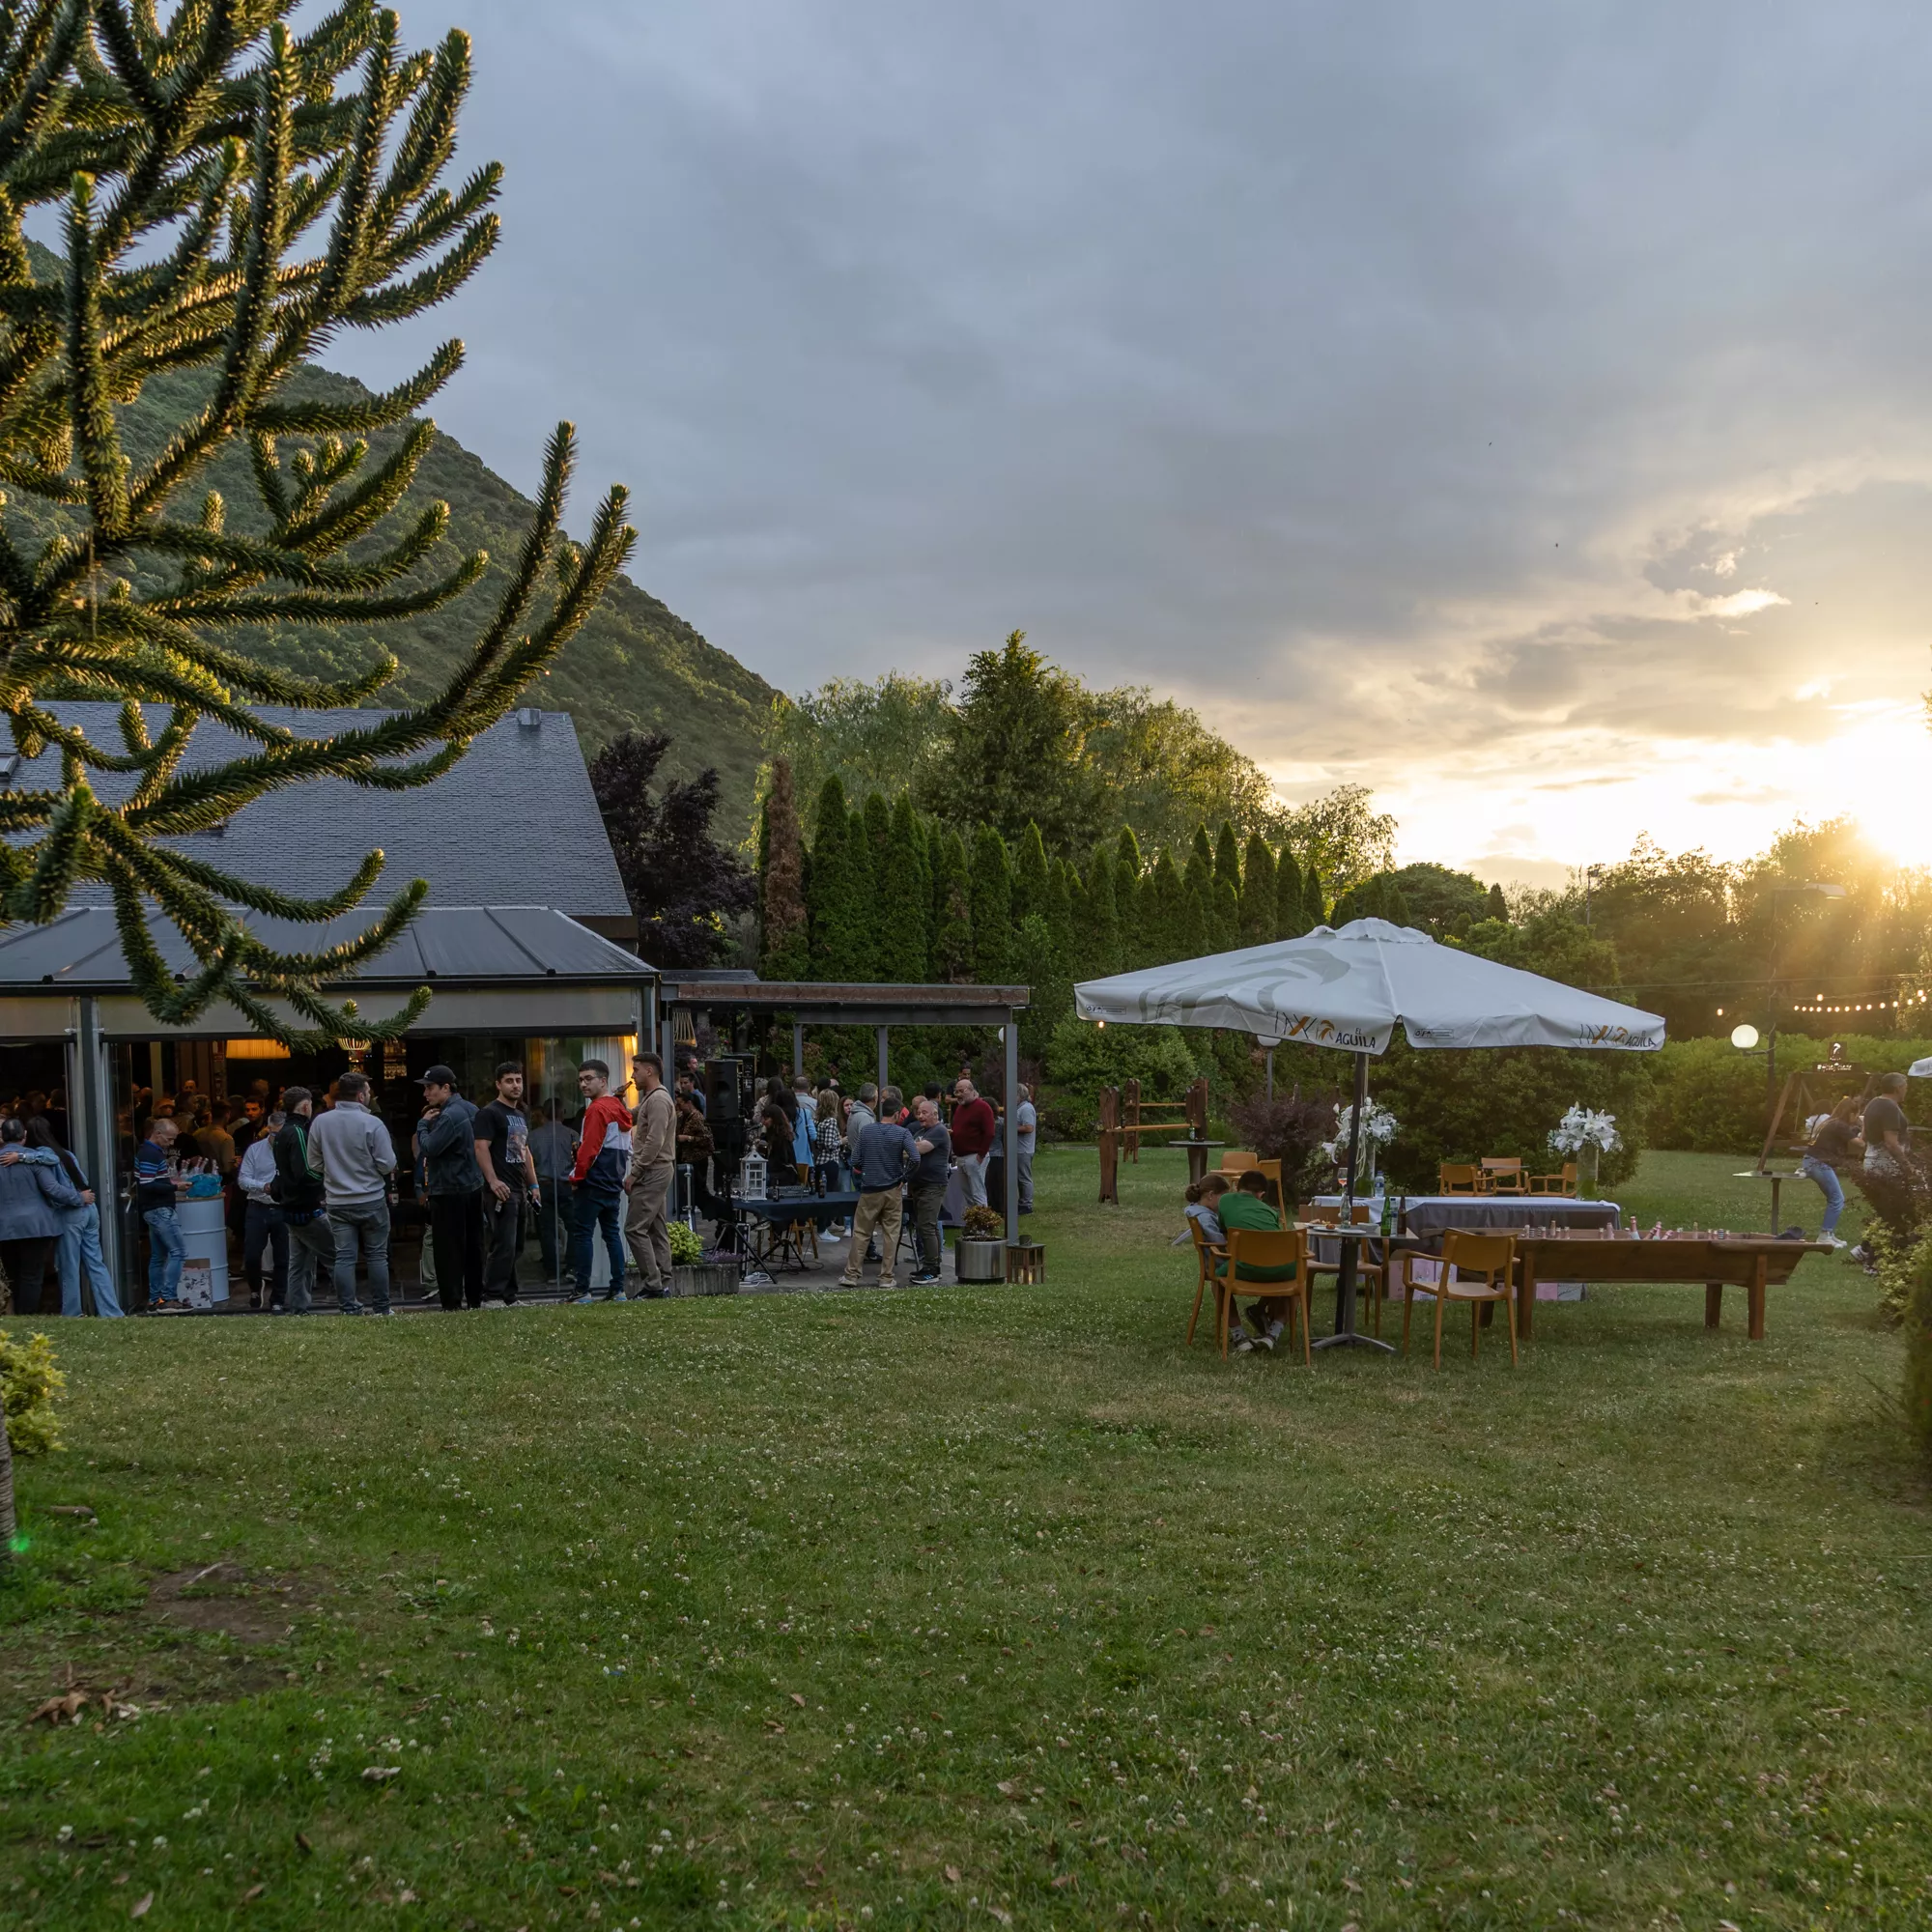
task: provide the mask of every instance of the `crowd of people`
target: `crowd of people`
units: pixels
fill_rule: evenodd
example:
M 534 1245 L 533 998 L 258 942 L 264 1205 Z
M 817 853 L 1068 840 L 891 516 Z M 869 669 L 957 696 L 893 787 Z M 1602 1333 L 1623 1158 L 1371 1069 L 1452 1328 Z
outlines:
M 895 1257 L 905 1218 L 911 1216 L 917 1255 L 913 1285 L 938 1282 L 943 1253 L 941 1218 L 951 1173 L 957 1171 L 966 1207 L 988 1207 L 988 1168 L 1002 1129 L 1001 1116 L 965 1072 L 951 1087 L 931 1082 L 908 1106 L 900 1088 L 867 1082 L 848 1097 L 834 1076 L 818 1084 L 802 1074 L 770 1077 L 755 1108 L 755 1147 L 771 1172 L 791 1172 L 824 1191 L 856 1191 L 860 1197 L 847 1231 L 830 1230 L 822 1239 L 852 1239 L 843 1274 L 845 1285 L 859 1286 L 859 1269 L 869 1259 L 879 1260 L 881 1286 L 895 1286 Z M 1029 1087 L 1018 1089 L 1015 1122 L 1018 1211 L 1033 1212 L 1033 1167 L 1037 1139 L 1037 1113 Z
M 392 1240 L 405 1198 L 414 1201 L 424 1224 L 419 1278 L 448 1311 L 520 1302 L 526 1250 L 540 1250 L 542 1282 L 564 1284 L 580 1302 L 655 1297 L 669 1291 L 672 1215 L 704 1215 L 728 1230 L 734 1160 L 720 1153 L 701 1085 L 685 1069 L 668 1085 L 658 1055 L 635 1057 L 629 1087 L 601 1060 L 578 1067 L 579 1115 L 527 1099 L 524 1065 L 502 1062 L 489 1095 L 465 1096 L 454 1069 L 438 1064 L 416 1078 L 422 1106 L 404 1149 L 373 1103 L 368 1076 L 352 1067 L 322 1093 L 262 1081 L 233 1099 L 136 1088 L 121 1123 L 133 1209 L 147 1235 L 147 1307 L 179 1311 L 189 1246 L 180 1211 L 184 1197 L 219 1194 L 251 1307 L 300 1315 L 328 1293 L 344 1314 L 393 1312 Z M 913 1227 L 917 1282 L 937 1281 L 943 1256 L 941 1221 L 950 1177 L 956 1170 L 966 1206 L 984 1206 L 1002 1117 L 966 1071 L 949 1088 L 935 1082 L 911 1100 L 868 1082 L 848 1096 L 836 1078 L 770 1077 L 752 1113 L 753 1145 L 779 1173 L 861 1198 L 848 1225 L 827 1238 L 853 1238 L 846 1278 L 874 1254 L 890 1286 L 902 1221 Z M 16 1314 L 52 1313 L 55 1281 L 61 1313 L 103 1315 L 125 1312 L 103 1258 L 98 1192 L 57 1127 L 59 1095 L 31 1094 L 0 1122 L 0 1258 Z M 1016 1119 L 1019 1209 L 1030 1213 L 1037 1117 L 1029 1089 L 1020 1089 Z

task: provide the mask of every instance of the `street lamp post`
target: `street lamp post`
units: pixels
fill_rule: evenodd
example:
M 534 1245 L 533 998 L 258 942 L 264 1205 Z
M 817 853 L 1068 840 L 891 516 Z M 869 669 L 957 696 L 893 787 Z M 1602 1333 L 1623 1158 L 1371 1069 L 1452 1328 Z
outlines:
M 1592 908 L 1591 901 L 1593 885 L 1602 877 L 1603 867 L 1599 865 L 1590 865 L 1585 867 L 1583 873 L 1585 892 L 1585 922 L 1586 929 L 1590 928 L 1592 922 Z
M 1844 899 L 1847 895 L 1846 888 L 1839 884 L 1816 882 L 1771 887 L 1773 925 L 1768 996 L 1769 1020 L 1766 1043 L 1767 1070 L 1767 1135 L 1771 1130 L 1777 1102 L 1776 1065 L 1777 1022 L 1779 925 L 1778 901 L 1785 896 L 1809 895 L 1830 899 Z M 1742 1047 L 1755 1047 L 1755 1031 L 1747 1027 L 1741 1027 L 1733 1032 L 1733 1043 Z M 1747 1043 L 1738 1037 L 1743 1033 L 1751 1033 L 1752 1037 Z

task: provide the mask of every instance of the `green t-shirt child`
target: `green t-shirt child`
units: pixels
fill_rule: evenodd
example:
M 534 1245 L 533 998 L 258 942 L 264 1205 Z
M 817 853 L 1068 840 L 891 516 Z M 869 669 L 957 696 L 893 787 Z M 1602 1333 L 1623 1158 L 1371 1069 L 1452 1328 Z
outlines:
M 1217 1211 L 1225 1230 L 1280 1231 L 1282 1224 L 1276 1210 L 1259 1196 L 1236 1187 L 1224 1193 L 1217 1204 Z M 1269 1282 L 1293 1280 L 1296 1271 L 1293 1265 L 1261 1267 L 1243 1264 L 1237 1267 L 1237 1280 Z

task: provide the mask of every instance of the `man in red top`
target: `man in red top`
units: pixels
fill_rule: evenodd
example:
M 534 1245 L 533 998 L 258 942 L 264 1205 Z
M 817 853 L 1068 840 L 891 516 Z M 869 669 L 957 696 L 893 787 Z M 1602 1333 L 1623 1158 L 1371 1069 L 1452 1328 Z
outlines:
M 619 1097 L 608 1093 L 609 1066 L 600 1060 L 585 1060 L 579 1068 L 579 1089 L 585 1102 L 576 1161 L 570 1178 L 573 1188 L 572 1266 L 580 1304 L 594 1300 L 590 1288 L 596 1234 L 601 1227 L 611 1264 L 611 1283 L 606 1299 L 624 1301 L 625 1251 L 621 1226 L 625 1176 L 629 1161 L 632 1116 Z
M 986 1175 L 987 1159 L 996 1138 L 997 1121 L 991 1104 L 979 1095 L 971 1079 L 963 1077 L 954 1086 L 955 1108 L 951 1124 L 952 1144 L 969 1206 L 987 1206 Z

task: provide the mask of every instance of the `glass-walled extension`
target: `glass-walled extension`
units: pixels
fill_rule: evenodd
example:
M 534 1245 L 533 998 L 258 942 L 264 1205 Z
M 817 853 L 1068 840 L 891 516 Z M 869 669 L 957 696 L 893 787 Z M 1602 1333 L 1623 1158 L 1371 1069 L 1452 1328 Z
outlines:
M 134 1202 L 134 1153 L 154 1119 L 165 1115 L 178 1124 L 177 1151 L 184 1160 L 207 1163 L 211 1179 L 181 1209 L 190 1259 L 208 1262 L 219 1302 L 247 1307 L 249 1279 L 269 1266 L 270 1257 L 244 1254 L 245 1204 L 235 1179 L 242 1155 L 292 1085 L 309 1089 L 320 1111 L 340 1074 L 354 1067 L 370 1079 L 372 1105 L 387 1125 L 398 1158 L 398 1200 L 391 1215 L 390 1266 L 394 1291 L 408 1299 L 436 1294 L 425 1283 L 428 1220 L 414 1170 L 413 1136 L 423 1107 L 418 1076 L 437 1064 L 453 1069 L 462 1094 L 480 1108 L 495 1096 L 497 1067 L 520 1063 L 526 1074 L 526 1107 L 543 1199 L 539 1214 L 528 1218 L 517 1276 L 526 1289 L 558 1291 L 569 1261 L 567 1175 L 582 1109 L 577 1072 L 585 1060 L 601 1060 L 611 1068 L 611 1086 L 632 1105 L 631 1060 L 639 1045 L 636 1035 L 425 1034 L 398 1040 L 347 1042 L 317 1052 L 295 1051 L 266 1039 L 110 1039 L 106 1044 L 117 1149 L 115 1186 L 100 1193 L 103 1210 L 118 1216 L 121 1293 L 129 1309 L 145 1305 L 150 1238 Z M 333 1297 L 318 1284 L 318 1306 L 333 1306 Z

